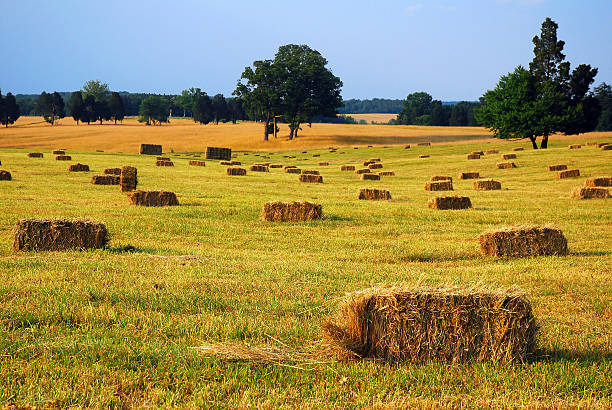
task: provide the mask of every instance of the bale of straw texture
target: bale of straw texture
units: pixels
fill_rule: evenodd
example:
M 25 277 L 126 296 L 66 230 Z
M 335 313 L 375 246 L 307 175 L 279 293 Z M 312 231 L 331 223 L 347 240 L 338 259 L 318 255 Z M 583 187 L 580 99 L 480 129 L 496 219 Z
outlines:
M 608 188 L 600 187 L 590 187 L 586 186 L 584 187 L 578 188 L 573 191 L 572 196 L 573 198 L 580 199 L 609 198 L 610 196 Z
M 405 144 L 404 149 L 410 149 L 410 145 L 406 145 Z
M 272 164 L 268 167 L 270 168 L 274 168 L 274 169 L 278 168 L 282 168 L 284 166 L 281 164 Z
M 433 181 L 439 181 L 450 180 L 452 183 L 452 177 L 450 176 L 446 176 L 439 175 L 435 176 L 432 176 L 430 180 Z
M 156 161 L 156 166 L 163 166 L 167 167 L 170 166 L 174 166 L 174 163 L 171 161 Z
M 231 166 L 231 161 L 227 161 L 223 160 L 225 161 L 221 161 L 220 160 L 219 165 L 230 166 Z
M 141 144 L 140 147 L 140 151 L 139 151 L 141 155 L 161 155 L 162 153 L 162 147 L 161 145 L 153 144 Z
M 28 153 L 27 156 L 31 158 L 43 158 L 43 153 L 35 152 L 31 152 L 33 153 Z
M 503 162 L 501 163 L 497 163 L 497 168 L 500 169 L 504 169 L 515 168 L 517 167 L 515 163 L 513 162 Z
M 600 177 L 588 178 L 585 182 L 585 186 L 588 187 L 611 187 L 612 185 L 612 176 L 606 176 L 604 177 Z
M 168 157 L 157 156 L 156 159 L 156 161 L 170 161 L 170 158 Z
M 372 171 L 369 169 L 359 169 L 354 172 L 357 174 L 362 174 L 369 173 Z
M 316 157 L 320 157 L 320 154 L 314 154 L 311 156 Z
M 391 193 L 387 190 L 368 188 L 360 189 L 358 197 L 359 200 L 391 200 Z M 368 174 L 363 174 L 366 175 Z
M 612 150 L 612 144 L 606 144 L 608 145 L 603 145 L 601 148 L 601 150 Z
M 367 167 L 370 169 L 379 169 L 383 168 L 383 164 L 379 163 L 372 163 Z
M 443 196 L 439 197 L 431 198 L 428 203 L 429 208 L 442 210 L 457 209 L 464 209 L 473 208 L 469 197 L 459 196 Z
M 260 172 L 269 172 L 269 170 L 268 166 L 256 164 L 251 166 L 250 166 L 249 170 L 251 171 Z
M 205 161 L 197 160 L 190 160 L 189 163 L 189 165 L 196 166 L 206 166 Z
M 497 290 L 470 287 L 410 287 L 405 284 L 367 289 L 353 293 L 343 301 L 336 314 L 323 324 L 324 339 L 339 359 L 377 358 L 389 362 L 425 363 L 431 361 L 450 363 L 471 362 L 497 362 L 503 364 L 527 361 L 535 352 L 538 326 L 530 304 L 523 294 L 515 289 Z
M 97 185 L 119 185 L 120 183 L 120 176 L 118 175 L 96 175 L 92 177 L 92 182 L 90 183 Z
M 558 164 L 560 165 L 550 165 L 547 167 L 548 171 L 558 171 L 565 170 L 567 169 L 567 165 L 563 164 Z
M 329 162 L 318 162 L 318 166 L 328 166 L 329 164 Z
M 51 154 L 56 155 L 65 155 L 65 151 L 63 150 L 55 150 L 51 152 L 53 153 Z
M 341 171 L 355 171 L 355 166 L 353 165 L 342 165 L 340 168 Z
M 394 171 L 382 171 L 377 174 L 382 177 L 383 176 L 395 176 L 395 175 Z
M 231 161 L 230 164 L 232 166 L 242 165 L 243 164 L 239 161 Z
M 595 146 L 599 143 L 595 142 L 587 142 L 586 145 L 589 146 Z
M 148 191 L 137 190 L 126 193 L 132 205 L 147 206 L 178 206 L 179 204 L 176 196 L 174 192 L 164 191 Z
M 65 161 L 73 159 L 68 155 L 57 155 L 55 158 L 56 160 L 61 161 Z
M 108 232 L 104 224 L 83 220 L 45 219 L 31 218 L 33 219 L 23 219 L 18 222 L 13 245 L 14 251 L 61 251 L 75 249 L 96 249 L 105 247 L 109 239 Z
M 318 170 L 302 170 L 301 173 L 304 174 L 314 175 L 318 175 L 320 174 Z
M 293 165 L 288 165 L 283 167 L 285 168 L 283 169 L 293 168 L 297 168 L 297 166 Z
M 501 158 L 503 159 L 501 160 L 515 159 L 517 158 L 516 154 L 508 153 L 510 154 L 502 154 Z
M 485 232 L 480 235 L 479 240 L 482 254 L 501 257 L 524 257 L 541 256 L 568 255 L 568 250 L 567 241 L 560 229 L 552 226 L 512 226 Z
M 369 159 L 368 160 L 368 161 L 373 162 L 381 162 L 381 159 L 379 158 L 371 158 Z
M 72 164 L 68 167 L 68 171 L 71 172 L 89 172 L 90 170 L 89 166 L 85 164 L 82 164 L 78 163 L 76 164 Z
M 232 154 L 232 150 L 230 148 L 212 147 L 207 147 L 206 152 L 206 159 L 223 160 L 231 161 Z
M 484 153 L 488 155 L 491 154 L 495 154 L 499 153 L 499 151 L 494 149 L 492 150 L 488 150 Z
M 461 174 L 460 172 L 459 178 L 463 180 L 470 179 L 475 179 L 480 178 L 479 172 L 462 172 Z
M 296 174 L 301 174 L 302 170 L 298 168 L 286 168 L 285 171 L 285 173 Z
M 373 161 L 364 161 L 363 164 L 363 166 L 367 166 L 366 167 L 374 163 Z
M 603 148 L 601 147 L 611 144 L 607 142 L 603 142 L 605 143 L 597 143 L 597 147 L 599 148 Z
M 364 173 L 363 175 L 362 173 L 360 179 L 363 180 L 380 180 L 380 176 L 378 174 L 368 173 Z
M 0 180 L 9 181 L 13 180 L 12 179 L 12 176 L 10 172 L 6 170 L 0 170 Z
M 467 157 L 468 160 L 475 159 L 480 159 L 480 155 L 478 154 L 468 154 Z
M 427 182 L 425 186 L 425 190 L 430 191 L 434 191 L 453 190 L 453 186 L 452 181 L 448 180 L 444 180 L 442 181 L 433 181 Z
M 581 172 L 577 169 L 573 169 L 569 170 L 566 170 L 558 171 L 556 176 L 560 179 L 562 179 L 574 177 L 579 177 Z
M 300 222 L 304 221 L 317 220 L 322 218 L 322 205 L 303 201 L 297 201 L 286 203 L 278 201 L 274 201 L 265 203 L 262 215 L 263 220 L 277 222 Z
M 473 154 L 481 156 L 485 154 L 483 151 L 474 151 L 470 153 Z
M 421 142 L 416 145 L 420 146 L 431 146 L 431 142 Z
M 583 147 L 579 144 L 573 144 L 568 146 L 569 149 L 579 149 Z
M 474 190 L 480 191 L 493 190 L 501 190 L 501 184 L 499 181 L 495 181 L 495 180 L 490 179 L 488 180 L 478 180 L 473 183 Z
M 226 173 L 227 175 L 236 176 L 245 176 L 247 173 L 246 169 L 242 168 L 234 167 L 228 167 L 230 168 L 226 168 Z
M 514 150 L 512 151 L 522 151 L 525 149 L 522 147 L 517 147 L 512 149 Z
M 135 190 L 137 186 L 138 181 L 137 180 L 137 168 L 130 166 L 123 166 L 120 177 L 120 183 L 122 192 L 127 192 Z
M 314 183 L 322 183 L 323 181 L 323 177 L 319 175 L 310 174 L 306 174 L 302 173 L 299 177 L 299 181 L 301 182 Z
M 419 158 L 429 158 L 429 155 L 419 155 Z
M 121 168 L 107 168 L 104 170 L 104 174 L 109 175 L 121 175 Z

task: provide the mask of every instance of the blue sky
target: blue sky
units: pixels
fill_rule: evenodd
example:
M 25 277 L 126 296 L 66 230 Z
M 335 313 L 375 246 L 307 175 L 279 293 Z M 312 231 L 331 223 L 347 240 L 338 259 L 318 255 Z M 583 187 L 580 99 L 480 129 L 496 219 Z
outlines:
M 527 65 L 532 58 L 532 37 L 538 33 L 543 20 L 549 16 L 559 24 L 558 37 L 566 42 L 565 53 L 572 66 L 587 63 L 600 69 L 595 83 L 612 83 L 612 0 L 509 0 L 321 1 L 287 1 L 105 0 L 20 0 L 11 2 L 0 15 L 0 48 L 3 54 L 0 69 L 0 87 L 3 93 L 39 93 L 43 91 L 71 91 L 80 89 L 85 81 L 95 78 L 107 82 L 113 91 L 176 93 L 190 87 L 199 87 L 211 94 L 230 95 L 244 67 L 259 59 L 272 58 L 279 46 L 290 43 L 307 44 L 325 55 L 332 71 L 343 80 L 343 98 L 403 98 L 411 92 L 424 91 L 441 100 L 474 100 L 493 87 L 501 75 L 513 70 L 519 64 Z

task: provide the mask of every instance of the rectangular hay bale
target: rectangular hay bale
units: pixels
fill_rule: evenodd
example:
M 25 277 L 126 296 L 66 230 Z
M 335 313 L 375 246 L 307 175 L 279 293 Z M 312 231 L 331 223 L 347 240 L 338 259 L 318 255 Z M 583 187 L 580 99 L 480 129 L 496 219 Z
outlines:
M 318 220 L 322 218 L 322 205 L 312 203 L 305 201 L 296 201 L 285 203 L 278 201 L 264 203 L 264 208 L 262 214 L 262 219 L 266 221 L 281 222 L 300 222 L 314 220 Z
M 490 179 L 488 180 L 478 180 L 473 183 L 474 190 L 480 191 L 495 190 L 501 190 L 501 184 L 499 181 L 495 181 L 495 180 Z
M 563 164 L 560 164 L 556 165 L 551 165 L 547 166 L 547 170 L 550 171 L 558 171 L 565 170 L 568 168 L 567 165 Z
M 63 150 L 55 150 L 51 152 L 53 153 L 51 154 L 56 155 L 65 155 L 65 151 Z
M 478 154 L 468 154 L 467 157 L 468 160 L 479 159 L 480 159 L 480 155 Z
M 167 191 L 149 191 L 136 190 L 126 193 L 130 201 L 130 204 L 134 205 L 151 207 L 166 206 L 178 206 L 179 204 L 175 193 Z
M 251 171 L 260 172 L 269 172 L 269 167 L 262 164 L 255 164 L 251 166 L 250 166 L 249 170 Z
M 301 173 L 304 174 L 314 175 L 318 175 L 320 174 L 318 170 L 302 170 Z
M 226 174 L 232 176 L 245 176 L 247 173 L 246 169 L 242 168 L 234 167 L 229 167 L 227 168 L 226 169 Z
M 557 174 L 557 178 L 562 179 L 575 177 L 579 177 L 581 172 L 577 169 L 572 169 L 570 170 L 566 170 L 558 171 Z
M 490 150 L 488 150 L 484 153 L 488 155 L 493 154 L 498 154 L 499 152 L 498 150 L 494 149 Z
M 206 165 L 205 161 L 197 160 L 190 160 L 189 163 L 189 165 L 194 166 L 204 166 Z
M 432 176 L 430 179 L 430 181 L 443 181 L 448 180 L 452 182 L 452 178 L 451 176 L 437 175 L 436 176 Z
M 453 190 L 453 186 L 452 181 L 448 180 L 443 180 L 441 181 L 431 181 L 426 183 L 425 186 L 425 190 L 430 191 L 434 191 Z
M 12 176 L 10 172 L 6 170 L 0 170 L 0 180 L 6 181 L 10 181 L 12 180 Z
M 383 164 L 379 163 L 372 163 L 367 167 L 370 169 L 379 169 L 383 168 Z
M 512 153 L 507 153 L 509 154 L 502 154 L 501 158 L 503 159 L 501 160 L 516 159 L 517 157 L 517 155 Z
M 154 144 L 140 144 L 140 149 L 139 153 L 142 155 L 161 155 L 162 153 L 162 145 Z
M 121 175 L 121 168 L 106 168 L 103 173 L 107 175 Z
M 321 175 L 307 174 L 302 173 L 299 177 L 299 181 L 301 182 L 312 183 L 323 183 L 323 178 Z
M 118 175 L 112 175 L 109 174 L 105 175 L 93 175 L 91 183 L 97 185 L 119 185 L 120 183 L 120 176 Z
M 481 251 L 484 255 L 503 257 L 522 257 L 545 256 L 560 256 L 568 254 L 568 250 L 567 241 L 560 229 L 550 226 L 511 226 L 501 228 L 496 230 L 486 231 L 479 236 Z
M 360 179 L 363 180 L 380 180 L 380 176 L 376 174 L 370 173 L 362 173 Z
M 44 157 L 43 153 L 36 152 L 32 152 L 27 154 L 27 157 L 34 158 L 42 158 Z
M 585 182 L 585 186 L 588 187 L 611 187 L 612 185 L 612 176 L 606 176 L 604 177 L 598 177 L 588 178 Z
M 71 172 L 89 172 L 90 170 L 89 166 L 85 164 L 82 164 L 78 163 L 76 164 L 72 164 L 68 167 L 68 171 Z
M 517 167 L 515 163 L 513 162 L 500 162 L 502 163 L 497 163 L 497 168 L 500 169 L 508 169 L 515 168 Z
M 57 155 L 55 158 L 56 160 L 61 161 L 67 161 L 72 159 L 71 156 L 67 155 Z
M 302 170 L 300 168 L 294 167 L 290 167 L 292 168 L 286 168 L 284 169 L 285 173 L 296 174 L 301 174 Z
M 391 195 L 388 190 L 369 188 L 363 188 L 365 189 L 360 189 L 358 197 L 359 200 L 391 200 Z M 368 174 L 363 174 L 366 175 Z
M 461 196 L 442 196 L 440 197 L 435 197 L 430 199 L 428 203 L 429 208 L 434 209 L 444 210 L 461 209 L 465 209 L 472 208 L 471 201 L 469 197 Z
M 130 166 L 123 166 L 121 172 L 120 179 L 120 183 L 122 192 L 127 192 L 135 190 L 137 186 L 138 181 L 137 180 L 137 168 Z
M 156 161 L 156 166 L 170 167 L 175 165 L 174 164 L 171 160 L 170 160 L 166 161 Z
M 49 219 L 42 219 L 33 218 L 29 219 L 23 219 L 18 222 L 13 244 L 14 251 L 54 251 L 77 250 L 104 248 L 109 240 L 108 232 L 104 224 L 83 220 Z
M 579 144 L 572 144 L 567 148 L 572 149 L 579 149 L 583 147 Z
M 609 198 L 610 196 L 608 188 L 600 187 L 595 187 L 585 186 L 577 189 L 572 192 L 572 197 L 578 199 L 602 199 Z
M 232 151 L 230 148 L 214 147 L 207 147 L 206 152 L 206 159 L 217 160 L 222 160 L 231 161 L 232 155 Z
M 355 166 L 353 165 L 342 165 L 340 168 L 341 171 L 355 171 Z
M 463 180 L 470 179 L 476 179 L 480 178 L 479 172 L 463 172 L 459 174 L 459 179 Z
M 393 171 L 380 171 L 382 172 L 378 172 L 378 175 L 382 177 L 383 176 L 395 176 L 395 172 Z

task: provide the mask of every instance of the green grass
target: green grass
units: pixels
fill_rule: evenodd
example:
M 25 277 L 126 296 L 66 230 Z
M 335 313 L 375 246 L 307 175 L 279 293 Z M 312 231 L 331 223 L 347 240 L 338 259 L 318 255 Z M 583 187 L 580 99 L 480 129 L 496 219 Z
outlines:
M 72 162 L 59 162 L 46 152 L 44 159 L 28 159 L 23 150 L 0 150 L 1 168 L 13 172 L 13 182 L 0 181 L 0 405 L 10 403 L 50 406 L 125 407 L 138 406 L 256 406 L 269 407 L 454 406 L 471 407 L 560 406 L 607 407 L 612 405 L 612 200 L 572 200 L 568 194 L 589 176 L 612 175 L 612 153 L 591 147 L 568 151 L 569 141 L 553 142 L 550 150 L 518 152 L 517 169 L 496 170 L 499 154 L 468 161 L 465 154 L 478 149 L 500 148 L 500 155 L 518 144 L 508 142 L 418 147 L 340 148 L 334 155 L 322 150 L 275 153 L 270 161 L 321 170 L 325 184 L 302 184 L 281 170 L 230 178 L 216 161 L 207 161 L 206 167 L 189 167 L 185 156 L 173 156 L 174 168 L 154 167 L 154 158 L 125 154 L 72 152 Z M 401 282 L 412 284 L 484 284 L 501 287 L 518 286 L 526 292 L 542 325 L 538 341 L 543 353 L 531 363 L 506 366 L 473 363 L 396 366 L 373 362 L 343 363 L 327 358 L 316 364 L 293 367 L 242 362 L 228 363 L 198 354 L 193 347 L 216 342 L 245 342 L 255 345 L 275 345 L 273 337 L 296 349 L 317 344 L 321 337 L 320 325 L 346 293 L 374 285 Z M 86 218 L 104 222 L 112 235 L 109 249 L 85 252 L 15 253 L 11 248 L 16 221 L 28 217 Z M 488 228 L 525 223 L 558 225 L 568 239 L 571 256 L 507 260 L 480 256 L 477 236 Z M 90 185 L 91 175 L 121 165 L 136 165 L 141 189 L 164 189 L 176 192 L 182 206 L 163 208 L 134 207 L 117 187 Z M 306 223 L 267 223 L 258 218 L 266 200 L 301 200 L 322 203 L 326 220 Z M 436 211 L 427 208 L 427 199 L 436 194 L 422 189 L 430 175 L 452 174 L 456 193 L 470 196 L 474 210 Z M 394 170 L 398 176 L 363 182 L 352 172 L 339 172 L 339 165 L 381 156 L 385 170 Z M 476 192 L 471 181 L 458 180 L 459 172 L 473 170 L 502 182 L 502 191 Z M 391 190 L 393 201 L 357 201 L 359 187 L 379 187 Z M 559 181 L 545 166 L 556 162 L 580 169 L 582 177 Z M 78 161 L 90 165 L 91 173 L 67 173 L 67 165 Z M 263 159 L 238 154 L 244 165 Z M 118 248 L 131 243 L 138 251 L 122 253 Z M 282 155 L 295 155 L 308 161 L 285 160 Z M 330 167 L 316 167 L 317 161 L 330 161 Z M 420 153 L 431 153 L 431 158 L 418 159 Z

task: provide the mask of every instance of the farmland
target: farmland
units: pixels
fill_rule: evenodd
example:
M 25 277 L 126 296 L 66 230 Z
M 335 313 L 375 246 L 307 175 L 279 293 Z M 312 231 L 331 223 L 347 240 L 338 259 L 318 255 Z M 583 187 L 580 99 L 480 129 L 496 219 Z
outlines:
M 48 407 L 195 406 L 331 407 L 380 406 L 608 407 L 612 405 L 612 199 L 575 200 L 569 194 L 588 177 L 612 175 L 612 152 L 584 145 L 585 141 L 612 142 L 612 132 L 552 138 L 548 150 L 531 151 L 527 142 L 492 140 L 486 130 L 477 128 L 314 124 L 305 127 L 295 142 L 282 137 L 264 144 L 260 124 L 246 123 L 199 126 L 188 120 L 172 120 L 170 125 L 146 127 L 128 119 L 123 125 L 71 125 L 69 118 L 52 127 L 25 116 L 15 127 L 0 130 L 0 168 L 11 171 L 14 180 L 0 183 L 0 402 Z M 320 326 L 347 293 L 372 286 L 396 283 L 412 285 L 484 285 L 503 288 L 518 287 L 525 292 L 541 325 L 538 356 L 524 364 L 499 365 L 486 363 L 394 365 L 372 361 L 342 362 L 323 354 Z M 112 237 L 107 249 L 81 252 L 20 253 L 11 249 L 16 221 L 31 217 L 84 218 L 105 223 Z M 555 224 L 567 236 L 569 256 L 504 259 L 480 255 L 477 235 L 490 228 L 527 224 Z M 207 145 L 232 147 L 245 167 L 261 160 L 319 170 L 325 182 L 307 185 L 279 169 L 237 177 L 227 176 L 218 161 L 207 160 L 204 168 L 187 165 Z M 116 186 L 93 186 L 90 179 L 105 168 L 132 165 L 138 168 L 139 189 L 175 191 L 181 206 L 153 208 L 132 206 Z M 299 354 L 293 361 L 264 364 L 250 361 L 228 361 L 203 353 L 199 347 L 208 344 L 262 346 Z M 323 204 L 324 220 L 300 223 L 267 223 L 260 218 L 264 202 L 303 200 Z M 474 209 L 443 211 L 429 209 L 426 202 L 437 194 L 423 190 L 432 175 L 453 175 L 454 194 L 470 196 Z M 383 170 L 397 174 L 377 181 L 361 181 L 355 173 L 339 171 L 342 164 L 360 165 L 370 157 L 382 158 Z M 154 157 L 135 154 L 141 142 L 162 144 L 175 166 L 156 167 Z M 502 183 L 500 191 L 474 191 L 471 180 L 458 180 L 458 174 L 469 170 Z M 390 201 L 358 201 L 358 190 L 365 187 L 383 188 L 391 192 Z M 580 177 L 559 179 L 545 168 L 554 163 L 580 169 Z M 516 168 L 496 169 L 502 154 L 524 146 L 515 159 Z M 66 148 L 73 161 L 54 161 L 51 148 Z M 468 152 L 493 149 L 500 152 L 469 161 Z M 69 163 L 88 164 L 92 172 L 66 172 Z M 45 158 L 27 158 L 29 151 L 43 151 Z M 433 146 L 416 146 L 419 141 L 433 141 Z M 581 149 L 568 150 L 568 144 L 583 144 Z

